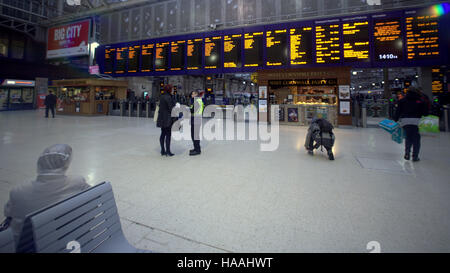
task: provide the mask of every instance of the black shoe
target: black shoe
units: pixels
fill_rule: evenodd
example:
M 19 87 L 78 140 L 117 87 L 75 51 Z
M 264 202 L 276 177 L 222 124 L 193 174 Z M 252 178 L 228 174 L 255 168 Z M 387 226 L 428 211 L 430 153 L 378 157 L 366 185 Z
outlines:
M 333 153 L 329 153 L 328 156 L 329 160 L 334 160 L 334 156 Z
M 170 157 L 175 155 L 169 151 L 169 152 L 166 153 L 167 157 L 168 155 Z
M 191 151 L 189 155 L 192 156 L 199 155 L 202 153 L 199 151 L 195 151 L 195 149 L 192 153 Z
M 166 154 L 166 152 L 165 151 L 161 151 L 161 156 L 165 156 Z
M 191 153 L 192 153 L 196 150 L 194 149 L 193 149 L 188 152 Z
M 413 157 L 413 161 L 412 159 L 413 162 L 417 162 L 421 160 L 417 157 Z
M 312 150 L 308 150 L 308 154 L 310 155 L 314 155 L 313 151 Z
M 410 160 L 410 155 L 409 154 L 405 154 L 404 159 L 406 160 Z

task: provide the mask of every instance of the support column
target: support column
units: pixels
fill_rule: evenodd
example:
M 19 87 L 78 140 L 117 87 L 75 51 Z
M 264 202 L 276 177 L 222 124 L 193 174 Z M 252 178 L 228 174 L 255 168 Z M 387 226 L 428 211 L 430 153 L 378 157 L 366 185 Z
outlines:
M 389 68 L 385 67 L 387 68 L 383 68 L 383 72 L 384 90 L 384 97 L 385 99 L 389 99 L 391 97 L 391 93 L 392 93 L 390 89 L 389 76 Z
M 419 70 L 419 77 L 418 81 L 419 87 L 421 87 L 424 94 L 426 94 L 431 100 L 433 96 L 432 91 L 432 68 L 430 67 L 419 67 L 418 72 Z

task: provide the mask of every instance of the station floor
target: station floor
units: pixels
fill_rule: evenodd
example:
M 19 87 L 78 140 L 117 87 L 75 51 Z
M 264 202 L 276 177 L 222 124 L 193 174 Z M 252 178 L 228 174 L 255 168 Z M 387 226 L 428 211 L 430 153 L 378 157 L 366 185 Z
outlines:
M 54 119 L 44 119 L 42 111 L 19 111 L 14 112 L 0 112 L 0 207 L 7 203 L 9 190 L 17 184 L 34 179 L 36 172 L 36 160 L 45 147 L 58 143 L 67 143 L 73 147 L 74 157 L 68 173 L 83 175 L 91 185 L 104 181 L 112 182 L 124 232 L 130 243 L 139 248 L 162 252 L 352 252 L 367 253 L 366 245 L 373 240 L 379 242 L 382 252 L 450 252 L 450 133 L 441 133 L 437 136 L 422 136 L 421 162 L 415 163 L 403 160 L 403 145 L 394 143 L 386 132 L 378 128 L 336 128 L 335 161 L 329 161 L 324 153 L 318 152 L 312 157 L 307 154 L 303 146 L 307 127 L 280 126 L 280 146 L 275 152 L 261 152 L 258 141 L 202 141 L 202 155 L 189 158 L 190 141 L 172 141 L 172 150 L 176 155 L 171 158 L 159 156 L 159 131 L 152 119 L 121 117 L 80 117 L 59 115 Z M 3 220 L 3 208 L 0 215 Z

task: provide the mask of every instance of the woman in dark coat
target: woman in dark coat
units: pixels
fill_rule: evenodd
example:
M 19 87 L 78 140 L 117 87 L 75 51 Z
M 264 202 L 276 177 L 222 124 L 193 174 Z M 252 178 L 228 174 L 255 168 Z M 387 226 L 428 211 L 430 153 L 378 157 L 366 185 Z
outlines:
M 175 105 L 174 101 L 171 94 L 172 92 L 172 87 L 173 86 L 169 85 L 164 86 L 164 91 L 160 98 L 159 110 L 158 114 L 157 123 L 157 127 L 161 128 L 160 144 L 161 146 L 161 155 L 171 156 L 175 155 L 170 151 L 171 133 L 171 129 L 173 121 L 171 115 L 172 109 Z M 164 148 L 164 142 L 167 145 Z

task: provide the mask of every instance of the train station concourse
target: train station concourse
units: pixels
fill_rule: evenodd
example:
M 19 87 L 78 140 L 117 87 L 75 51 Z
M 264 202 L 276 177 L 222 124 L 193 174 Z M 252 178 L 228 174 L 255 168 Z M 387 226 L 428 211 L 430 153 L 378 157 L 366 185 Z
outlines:
M 175 268 L 226 271 L 234 266 L 255 267 L 254 261 L 231 263 L 222 256 L 252 253 L 270 264 L 280 265 L 279 257 L 267 254 L 309 253 L 450 253 L 450 107 L 449 86 L 450 5 L 449 1 L 349 0 L 251 0 L 178 0 L 156 1 L 128 0 L 0 0 L 0 253 L 132 253 L 197 254 L 181 260 L 177 256 L 166 262 Z

